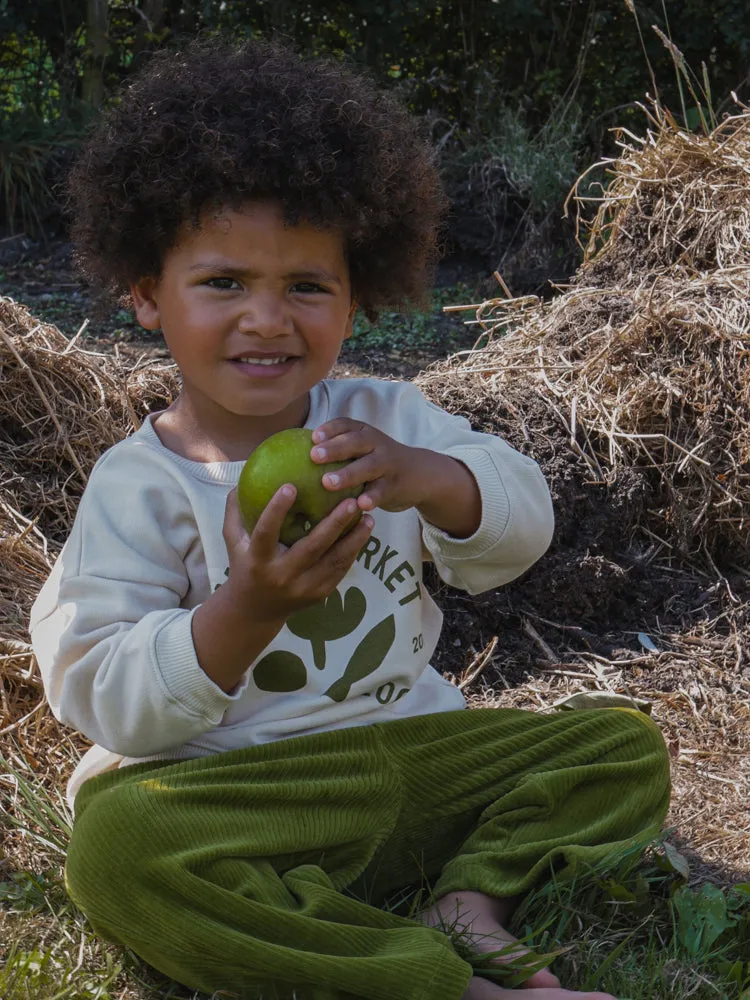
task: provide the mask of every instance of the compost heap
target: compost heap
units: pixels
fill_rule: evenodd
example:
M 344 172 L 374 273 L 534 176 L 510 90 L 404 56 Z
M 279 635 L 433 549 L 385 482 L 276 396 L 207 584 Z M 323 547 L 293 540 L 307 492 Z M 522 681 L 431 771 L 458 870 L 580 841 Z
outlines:
M 568 694 L 605 690 L 645 700 L 664 731 L 675 761 L 675 798 L 670 819 L 719 881 L 750 871 L 750 835 L 746 830 L 750 708 L 748 549 L 748 378 L 750 263 L 750 114 L 731 118 L 707 138 L 685 134 L 661 114 L 644 140 L 625 141 L 591 228 L 585 264 L 554 300 L 497 298 L 475 308 L 487 341 L 481 347 L 434 366 L 417 379 L 424 392 L 448 410 L 466 415 L 475 427 L 498 433 L 541 463 L 556 502 L 557 533 L 552 548 L 536 567 L 508 587 L 472 598 L 431 581 L 447 622 L 433 663 L 465 691 L 472 705 L 496 704 L 545 710 Z M 102 451 L 134 430 L 148 411 L 165 407 L 179 387 L 173 366 L 151 362 L 128 367 L 112 356 L 87 351 L 10 300 L 0 301 L 0 752 L 50 788 L 59 789 L 86 742 L 57 724 L 47 709 L 27 630 L 30 606 L 68 532 L 89 472 Z
M 502 591 L 510 605 L 524 601 L 548 617 L 606 632 L 615 621 L 624 630 L 663 610 L 665 597 L 693 602 L 715 582 L 731 580 L 738 591 L 746 589 L 750 533 L 750 113 L 730 118 L 709 136 L 686 134 L 662 111 L 645 139 L 625 141 L 590 229 L 583 266 L 553 300 L 496 298 L 477 306 L 477 319 L 485 332 L 483 345 L 432 367 L 416 380 L 426 394 L 450 411 L 465 414 L 476 428 L 498 432 L 542 464 L 556 499 L 557 532 L 552 551 L 520 583 Z

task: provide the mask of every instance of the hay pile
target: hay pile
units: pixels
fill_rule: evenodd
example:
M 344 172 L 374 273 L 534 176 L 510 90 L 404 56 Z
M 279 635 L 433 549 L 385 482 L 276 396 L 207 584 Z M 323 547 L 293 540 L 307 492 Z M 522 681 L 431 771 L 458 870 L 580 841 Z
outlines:
M 82 350 L 53 326 L 37 322 L 25 307 L 0 297 L 0 752 L 20 771 L 42 781 L 50 791 L 63 788 L 65 779 L 88 743 L 56 722 L 46 706 L 39 670 L 29 642 L 28 623 L 31 606 L 67 536 L 90 470 L 102 452 L 135 429 L 148 411 L 166 406 L 178 389 L 174 366 L 154 364 L 128 366 L 115 357 Z M 10 830 L 5 830 L 0 855 L 15 856 L 19 867 L 34 866 L 26 842 Z M 0 787 L 0 809 L 13 813 L 14 781 L 8 782 L 6 803 Z
M 479 305 L 476 315 L 488 341 L 482 347 L 431 369 L 419 382 L 436 401 L 472 411 L 477 394 L 492 397 L 502 406 L 526 411 L 533 399 L 553 414 L 593 480 L 611 484 L 624 469 L 643 469 L 654 495 L 641 525 L 664 546 L 686 555 L 703 555 L 720 562 L 750 556 L 750 112 L 729 118 L 707 137 L 684 132 L 659 108 L 644 140 L 622 131 L 620 158 L 611 164 L 612 181 L 601 196 L 594 220 L 584 224 L 589 232 L 584 262 L 570 284 L 549 303 L 535 297 L 494 299 Z
M 80 349 L 53 326 L 37 322 L 28 310 L 9 299 L 0 298 L 0 495 L 3 516 L 32 518 L 49 541 L 60 544 L 65 540 L 91 468 L 102 452 L 132 431 L 149 410 L 165 405 L 177 386 L 172 367 L 129 370 L 113 358 Z
M 25 307 L 0 297 L 0 621 L 0 655 L 30 661 L 27 626 L 31 603 L 67 536 L 91 467 L 103 451 L 131 432 L 147 412 L 168 404 L 176 389 L 176 378 L 171 365 L 129 369 L 112 357 L 82 350 L 53 326 L 37 322 Z M 3 668 L 12 669 L 6 658 Z

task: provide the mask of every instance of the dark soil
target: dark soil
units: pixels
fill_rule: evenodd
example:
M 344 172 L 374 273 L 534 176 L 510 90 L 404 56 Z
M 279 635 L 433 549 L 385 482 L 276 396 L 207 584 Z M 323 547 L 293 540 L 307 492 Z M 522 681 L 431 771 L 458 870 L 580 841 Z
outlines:
M 551 488 L 557 528 L 551 548 L 534 567 L 507 586 L 472 597 L 441 584 L 433 567 L 428 567 L 428 582 L 445 614 L 444 632 L 434 662 L 439 669 L 459 675 L 496 634 L 501 639 L 494 658 L 495 672 L 484 673 L 487 681 L 513 686 L 523 683 L 536 669 L 574 660 L 579 653 L 592 653 L 613 661 L 643 656 L 650 640 L 657 649 L 669 649 L 668 633 L 684 634 L 736 607 L 731 595 L 744 605 L 750 598 L 750 580 L 739 570 L 726 569 L 726 576 L 708 575 L 702 567 L 676 563 L 640 529 L 644 507 L 658 504 L 644 471 L 624 470 L 611 485 L 592 481 L 590 473 L 569 446 L 568 433 L 538 397 L 512 399 L 502 406 L 488 394 L 483 400 L 474 383 L 465 402 L 460 384 L 448 378 L 427 386 L 432 399 L 453 412 L 463 412 L 477 429 L 498 434 L 538 462 Z M 662 691 L 679 682 L 679 677 L 659 678 Z M 741 625 L 735 612 L 732 627 Z

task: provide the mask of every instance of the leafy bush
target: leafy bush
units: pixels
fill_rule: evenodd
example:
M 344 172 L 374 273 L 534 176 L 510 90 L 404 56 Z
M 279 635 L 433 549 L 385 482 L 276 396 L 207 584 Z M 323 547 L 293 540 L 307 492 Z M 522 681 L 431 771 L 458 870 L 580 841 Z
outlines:
M 11 233 L 24 232 L 33 237 L 43 236 L 50 219 L 59 218 L 60 210 L 54 189 L 65 163 L 79 140 L 81 127 L 66 119 L 52 124 L 19 113 L 0 122 L 0 225 Z
M 520 292 L 536 284 L 535 274 L 539 272 L 545 277 L 562 268 L 561 276 L 567 275 L 577 262 L 571 228 L 560 225 L 564 201 L 579 172 L 586 145 L 579 110 L 574 107 L 565 113 L 552 114 L 541 126 L 532 124 L 523 103 L 503 104 L 504 97 L 498 87 L 497 96 L 498 108 L 482 134 L 462 132 L 453 136 L 443 153 L 442 175 L 451 203 L 451 215 L 447 239 L 450 252 L 471 259 L 490 271 L 499 266 Z M 502 265 L 511 253 L 516 259 L 514 273 L 509 275 Z M 557 248 L 568 246 L 564 260 L 556 259 Z

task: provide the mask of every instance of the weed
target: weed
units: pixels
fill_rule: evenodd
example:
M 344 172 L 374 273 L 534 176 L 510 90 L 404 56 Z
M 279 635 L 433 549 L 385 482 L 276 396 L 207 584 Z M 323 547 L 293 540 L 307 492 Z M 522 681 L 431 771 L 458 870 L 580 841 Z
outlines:
M 727 889 L 708 884 L 692 889 L 685 883 L 690 874 L 686 859 L 668 842 L 666 834 L 653 844 L 634 844 L 631 849 L 564 883 L 554 876 L 549 883 L 526 898 L 514 917 L 515 932 L 527 936 L 535 950 L 576 944 L 563 953 L 555 967 L 563 982 L 577 982 L 579 989 L 608 991 L 621 1000 L 672 1000 L 692 997 L 696 1000 L 749 1000 L 741 992 L 750 986 L 750 886 L 742 885 Z M 537 927 L 546 928 L 540 936 Z

